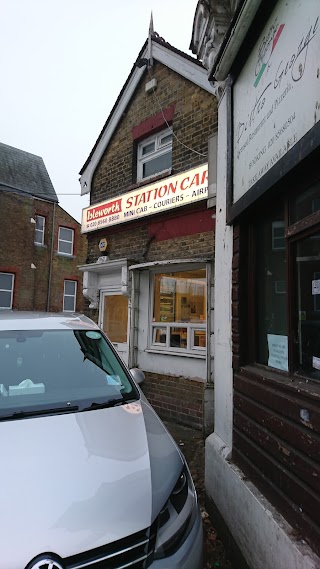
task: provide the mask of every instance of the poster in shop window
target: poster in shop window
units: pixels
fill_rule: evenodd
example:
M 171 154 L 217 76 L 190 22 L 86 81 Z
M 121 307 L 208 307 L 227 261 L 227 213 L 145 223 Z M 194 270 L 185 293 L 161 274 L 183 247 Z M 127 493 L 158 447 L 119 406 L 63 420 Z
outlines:
M 272 367 L 279 370 L 288 371 L 288 337 L 283 335 L 267 334 L 268 342 L 268 349 L 269 351 L 268 366 Z

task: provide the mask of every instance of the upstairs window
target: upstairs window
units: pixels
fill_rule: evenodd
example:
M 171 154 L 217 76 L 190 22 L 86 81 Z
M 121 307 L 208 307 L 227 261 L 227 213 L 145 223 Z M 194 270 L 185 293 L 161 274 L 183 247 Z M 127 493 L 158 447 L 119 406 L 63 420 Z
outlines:
M 149 178 L 155 175 L 170 169 L 172 165 L 172 133 L 170 129 L 161 132 L 146 139 L 139 143 L 138 148 L 137 179 L 139 181 Z
M 0 272 L 0 309 L 11 309 L 12 307 L 13 296 L 14 282 L 14 274 L 8 273 Z
M 40 215 L 36 215 L 35 217 L 36 223 L 35 227 L 34 242 L 37 245 L 44 245 L 44 241 L 45 221 L 45 217 L 44 217 Z
M 58 252 L 59 254 L 72 256 L 73 254 L 74 234 L 74 230 L 72 229 L 67 228 L 63 227 L 59 227 L 58 246 Z
M 76 308 L 76 302 L 77 282 L 75 281 L 69 280 L 65 280 L 64 283 L 63 309 L 63 311 L 71 312 L 75 312 Z

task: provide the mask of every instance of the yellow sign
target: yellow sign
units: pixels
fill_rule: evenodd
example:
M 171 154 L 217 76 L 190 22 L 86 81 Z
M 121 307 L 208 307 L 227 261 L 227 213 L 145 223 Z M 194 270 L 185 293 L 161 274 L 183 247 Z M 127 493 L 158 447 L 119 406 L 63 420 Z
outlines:
M 107 240 L 106 238 L 102 238 L 99 242 L 99 250 L 102 252 L 106 251 L 107 247 Z

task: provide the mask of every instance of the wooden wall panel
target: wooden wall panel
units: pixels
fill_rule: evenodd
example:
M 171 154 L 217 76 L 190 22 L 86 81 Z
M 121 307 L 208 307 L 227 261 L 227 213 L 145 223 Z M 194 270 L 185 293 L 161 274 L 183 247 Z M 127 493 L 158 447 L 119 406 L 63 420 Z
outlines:
M 319 554 L 320 548 L 320 385 L 302 387 L 298 380 L 292 380 L 253 366 L 234 371 L 234 446 L 233 459 L 288 520 L 301 535 Z

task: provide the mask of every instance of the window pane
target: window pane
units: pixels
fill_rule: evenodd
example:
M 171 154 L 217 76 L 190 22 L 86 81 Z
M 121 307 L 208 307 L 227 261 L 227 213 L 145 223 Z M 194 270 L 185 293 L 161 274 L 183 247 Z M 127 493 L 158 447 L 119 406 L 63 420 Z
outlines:
M 195 330 L 194 333 L 194 346 L 197 347 L 201 347 L 205 348 L 206 346 L 206 331 L 204 330 Z
M 75 297 L 73 296 L 64 296 L 64 310 L 67 311 L 75 311 Z
M 59 252 L 71 255 L 72 253 L 72 243 L 64 241 L 59 241 Z
M 143 178 L 151 176 L 170 168 L 172 164 L 172 151 L 171 151 L 146 162 L 143 165 Z
M 257 358 L 258 362 L 278 369 L 287 370 L 288 366 L 287 336 L 286 291 L 285 283 L 286 279 L 286 266 L 284 232 L 284 221 L 280 212 L 275 212 L 270 216 L 262 219 L 256 228 L 257 244 L 256 256 L 257 272 L 256 288 L 257 292 Z
M 320 210 L 320 181 L 319 181 L 307 189 L 304 193 L 300 194 L 296 199 L 292 201 L 290 212 L 290 224 L 294 223 L 315 212 Z
M 70 281 L 66 280 L 64 284 L 65 284 L 65 294 L 68 295 L 75 295 L 76 286 L 76 282 L 74 281 Z
M 160 139 L 160 143 L 162 146 L 168 144 L 171 140 L 172 142 L 172 134 L 169 134 L 164 136 Z
M 11 308 L 11 292 L 1 291 L 0 289 L 0 308 Z
M 59 239 L 67 241 L 72 242 L 73 238 L 73 230 L 66 228 L 59 227 Z
M 9 273 L 0 273 L 0 290 L 2 289 L 11 291 L 12 287 L 13 279 L 13 275 Z
M 44 217 L 42 216 L 36 216 L 36 230 L 43 230 L 44 228 Z
M 146 155 L 154 151 L 155 149 L 155 142 L 150 142 L 152 143 L 146 144 L 146 145 L 142 147 L 142 155 Z
M 186 350 L 187 346 L 187 329 L 185 328 L 180 327 L 178 328 L 170 328 L 170 347 L 185 348 Z
M 153 343 L 167 344 L 166 343 L 166 328 L 155 328 L 154 331 L 154 338 Z
M 36 228 L 34 238 L 34 243 L 42 245 L 43 243 L 43 231 L 41 230 L 37 230 Z
M 298 370 L 305 375 L 320 380 L 320 253 L 320 231 L 315 235 L 307 238 L 297 243 L 296 259 L 297 299 L 296 309 L 297 317 L 297 327 L 298 349 L 297 357 L 298 363 Z
M 153 322 L 198 322 L 205 323 L 206 319 L 206 269 L 200 269 L 199 270 L 171 273 L 166 273 L 156 274 L 154 278 L 154 305 Z

